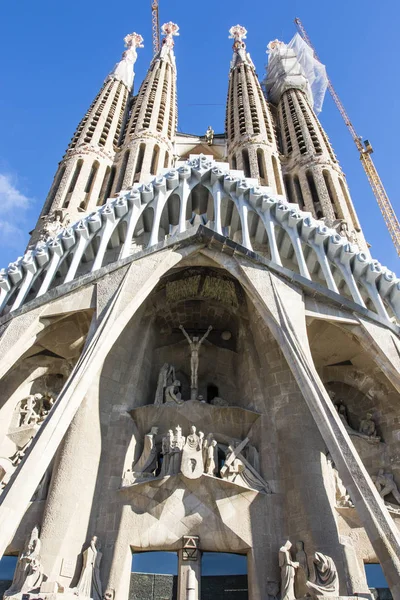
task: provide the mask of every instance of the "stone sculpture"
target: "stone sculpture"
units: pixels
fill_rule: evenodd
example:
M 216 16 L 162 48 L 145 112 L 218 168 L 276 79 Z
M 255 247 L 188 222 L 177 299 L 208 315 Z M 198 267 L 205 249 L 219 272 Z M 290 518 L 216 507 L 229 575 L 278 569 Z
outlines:
M 380 441 L 380 438 L 376 434 L 376 425 L 372 417 L 372 413 L 368 412 L 365 419 L 361 420 L 359 428 L 359 433 L 369 438 L 374 438 Z
M 205 136 L 207 144 L 210 145 L 212 145 L 214 136 L 214 131 L 212 127 L 210 126 L 208 126 Z
M 307 555 L 304 549 L 304 543 L 301 541 L 297 541 L 296 544 L 296 560 L 299 564 L 299 566 L 303 571 L 306 577 L 308 578 L 309 576 L 309 569 L 308 564 Z
M 179 327 L 184 335 L 188 342 L 190 347 L 191 365 L 191 399 L 197 399 L 198 377 L 199 357 L 199 353 L 200 347 L 211 331 L 213 326 L 209 326 L 205 334 L 200 339 L 198 336 L 194 336 L 191 339 L 182 325 L 179 326 Z
M 174 435 L 172 430 L 169 430 L 168 434 L 162 438 L 162 445 L 161 452 L 163 457 L 162 459 L 162 463 L 161 467 L 160 476 L 163 477 L 169 474 L 170 453 L 173 436 Z
M 35 410 L 37 405 L 43 398 L 41 394 L 36 394 L 30 395 L 21 403 L 20 409 L 20 413 L 21 417 L 20 426 L 24 426 L 33 424 L 37 423 L 40 417 L 40 413 Z
M 296 572 L 299 567 L 299 563 L 292 560 L 291 551 L 292 545 L 289 540 L 279 549 L 279 564 L 281 571 L 281 600 L 296 600 L 294 587 Z
M 224 464 L 220 472 L 222 478 L 237 484 L 259 491 L 270 493 L 269 485 L 262 478 L 241 453 L 241 452 L 249 441 L 247 437 L 245 440 L 239 443 L 234 441 L 232 441 L 227 450 Z
M 182 404 L 183 402 L 182 397 L 181 399 L 181 394 L 179 391 L 180 385 L 181 385 L 179 380 L 174 380 L 171 385 L 168 385 L 165 391 L 165 403 L 168 404 Z
M 175 433 L 170 439 L 169 461 L 168 470 L 168 475 L 174 475 L 180 473 L 181 463 L 182 451 L 185 444 L 185 438 L 182 434 L 182 428 L 178 425 L 175 429 Z
M 392 493 L 397 503 L 400 505 L 400 493 L 398 488 L 394 480 L 393 474 L 384 472 L 384 469 L 379 469 L 377 476 L 371 477 L 380 495 L 383 500 L 388 494 Z
M 143 478 L 154 475 L 158 465 L 158 454 L 155 439 L 158 432 L 158 428 L 153 426 L 151 430 L 144 438 L 144 447 L 141 455 L 139 459 L 132 468 L 134 479 Z
M 82 569 L 79 581 L 74 593 L 75 595 L 90 598 L 93 600 L 102 600 L 102 592 L 99 569 L 102 556 L 102 554 L 99 549 L 99 545 L 97 541 L 97 537 L 93 536 L 87 549 L 83 553 L 83 562 Z
M 167 363 L 164 363 L 159 372 L 157 388 L 154 404 L 157 405 L 161 405 L 165 401 L 165 397 L 166 389 L 174 383 L 175 379 L 175 368 Z
M 205 474 L 215 476 L 217 472 L 218 468 L 218 459 L 217 440 L 212 439 L 206 449 L 206 451 Z
M 357 431 L 351 427 L 348 421 L 346 405 L 340 403 L 334 405 L 342 422 L 346 430 L 350 435 L 362 438 L 369 442 L 375 443 L 379 443 L 381 438 L 376 435 L 376 427 L 375 422 L 371 419 L 372 415 L 371 413 L 367 413 L 367 418 L 360 421 L 359 431 Z M 335 396 L 334 392 L 330 392 L 329 394 L 332 400 L 333 400 Z
M 327 462 L 331 469 L 332 475 L 334 481 L 335 489 L 335 494 L 336 506 L 340 508 L 353 508 L 354 506 L 346 488 L 343 483 L 341 479 L 333 461 L 330 454 L 328 452 L 327 457 Z
M 218 397 L 214 397 L 210 402 L 211 405 L 222 407 L 226 407 L 229 406 L 229 402 L 222 398 L 217 396 Z
M 25 545 L 23 552 L 19 557 L 11 586 L 4 594 L 4 598 L 8 598 L 17 594 L 21 594 L 38 589 L 43 579 L 43 572 L 40 560 L 40 550 L 41 546 L 38 527 L 36 526 L 33 530 Z
M 196 427 L 192 424 L 190 434 L 188 435 L 182 452 L 181 471 L 184 476 L 190 479 L 197 479 L 204 473 L 203 452 L 203 440 L 204 434 L 200 431 L 198 436 L 196 432 Z
M 306 584 L 311 596 L 315 598 L 319 596 L 339 596 L 339 581 L 336 567 L 332 558 L 317 551 L 314 556 L 310 580 Z

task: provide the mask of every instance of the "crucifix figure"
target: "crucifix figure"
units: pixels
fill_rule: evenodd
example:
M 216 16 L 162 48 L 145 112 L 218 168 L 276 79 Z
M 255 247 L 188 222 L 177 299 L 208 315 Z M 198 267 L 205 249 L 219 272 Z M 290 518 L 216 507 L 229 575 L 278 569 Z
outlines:
M 181 324 L 179 327 L 189 343 L 191 356 L 191 399 L 197 399 L 198 377 L 199 355 L 200 346 L 207 337 L 212 329 L 212 326 L 209 326 L 205 334 L 200 339 L 198 336 L 194 336 L 191 339 L 188 334 Z

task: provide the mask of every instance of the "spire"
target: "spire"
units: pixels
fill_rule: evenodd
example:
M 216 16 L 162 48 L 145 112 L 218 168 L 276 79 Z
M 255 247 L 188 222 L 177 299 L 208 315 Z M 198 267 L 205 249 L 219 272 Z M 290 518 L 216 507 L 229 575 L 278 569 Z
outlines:
M 235 25 L 229 30 L 230 38 L 234 40 L 233 47 L 233 58 L 230 65 L 229 84 L 226 117 L 226 130 L 229 162 L 233 168 L 243 170 L 246 177 L 257 178 L 261 185 L 269 186 L 279 194 L 283 191 L 282 179 L 276 138 L 274 121 L 260 85 L 254 66 L 243 40 L 246 39 L 247 30 L 242 25 Z
M 143 47 L 143 37 L 136 33 L 131 33 L 124 38 L 126 49 L 121 58 L 104 82 L 102 87 L 78 126 L 57 171 L 30 243 L 46 237 L 46 227 L 54 224 L 65 225 L 68 220 L 74 220 L 103 203 L 109 194 L 115 174 L 113 164 L 134 78 L 133 66 L 137 57 L 137 48 Z
M 229 39 L 233 39 L 234 41 L 232 48 L 234 52 L 233 57 L 231 63 L 231 69 L 241 63 L 248 64 L 254 68 L 254 65 L 251 59 L 250 54 L 246 52 L 246 43 L 242 40 L 247 39 L 247 32 L 246 28 L 238 24 L 239 25 L 232 26 L 229 31 Z
M 137 59 L 137 48 L 143 48 L 143 37 L 135 32 L 127 35 L 124 39 L 126 50 L 123 52 L 121 60 L 115 66 L 109 75 L 106 81 L 113 79 L 118 80 L 125 84 L 128 89 L 131 90 L 133 85 L 134 74 L 133 67 Z
M 159 52 L 155 55 L 151 62 L 150 67 L 131 106 L 129 120 L 127 120 L 115 166 L 117 171 L 112 192 L 116 193 L 138 182 L 142 183 L 150 177 L 155 176 L 161 169 L 170 167 L 174 151 L 173 144 L 176 132 L 177 122 L 176 81 L 176 66 L 174 52 L 174 37 L 179 35 L 179 27 L 175 23 L 169 22 L 162 25 L 161 30 L 164 36 Z

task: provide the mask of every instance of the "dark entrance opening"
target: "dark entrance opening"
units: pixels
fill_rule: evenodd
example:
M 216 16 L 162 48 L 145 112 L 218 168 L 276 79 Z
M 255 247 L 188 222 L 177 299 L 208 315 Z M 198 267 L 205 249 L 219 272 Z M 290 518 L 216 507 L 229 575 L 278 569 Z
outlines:
M 201 600 L 214 600 L 220 598 L 226 600 L 248 600 L 247 561 L 247 556 L 229 553 L 225 553 L 203 552 L 202 557 L 201 596 Z
M 218 387 L 216 385 L 212 384 L 208 384 L 207 387 L 207 402 L 210 403 L 214 398 L 218 397 L 219 393 Z

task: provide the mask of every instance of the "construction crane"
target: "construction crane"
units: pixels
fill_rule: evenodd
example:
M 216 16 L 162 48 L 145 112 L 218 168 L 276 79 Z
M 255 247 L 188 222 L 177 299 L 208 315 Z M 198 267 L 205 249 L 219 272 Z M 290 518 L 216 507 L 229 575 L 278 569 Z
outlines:
M 399 222 L 371 157 L 373 150 L 372 146 L 368 140 L 364 140 L 358 135 L 344 107 L 333 86 L 331 81 L 328 76 L 328 89 L 347 127 L 360 154 L 360 159 L 382 214 L 398 255 L 400 256 L 400 227 Z M 300 19 L 295 17 L 295 23 L 300 34 L 303 39 L 310 47 L 313 51 L 315 59 L 321 62 Z
M 153 57 L 159 52 L 160 46 L 160 34 L 159 17 L 158 4 L 159 4 L 158 0 L 151 0 L 152 22 L 152 30 L 153 52 Z

